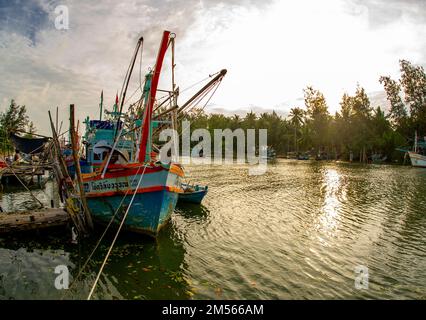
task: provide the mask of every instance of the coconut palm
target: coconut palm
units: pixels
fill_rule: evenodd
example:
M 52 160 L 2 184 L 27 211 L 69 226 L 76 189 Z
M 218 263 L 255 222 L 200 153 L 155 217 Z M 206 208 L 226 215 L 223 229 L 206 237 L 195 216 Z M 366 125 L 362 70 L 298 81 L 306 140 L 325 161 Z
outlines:
M 296 108 L 292 108 L 289 115 L 290 117 L 290 121 L 294 128 L 294 147 L 296 151 L 297 152 L 298 152 L 297 133 L 300 127 L 303 122 L 303 118 L 305 113 L 301 108 L 295 107 Z

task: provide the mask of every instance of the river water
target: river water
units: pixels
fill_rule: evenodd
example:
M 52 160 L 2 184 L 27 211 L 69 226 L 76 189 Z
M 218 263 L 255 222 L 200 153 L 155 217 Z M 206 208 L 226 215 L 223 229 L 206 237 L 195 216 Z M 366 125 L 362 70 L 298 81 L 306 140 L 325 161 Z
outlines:
M 187 168 L 188 180 L 209 185 L 209 192 L 201 206 L 187 204 L 178 206 L 170 222 L 156 240 L 128 233 L 121 234 L 101 277 L 93 298 L 98 299 L 426 299 L 426 169 L 383 165 L 367 165 L 327 162 L 281 160 L 268 166 L 267 174 L 250 177 L 247 165 L 219 166 L 195 166 Z M 63 229 L 0 237 L 0 299 L 85 299 L 114 234 L 106 237 L 81 279 L 68 290 L 55 290 L 55 266 L 66 265 L 74 278 L 103 229 L 98 226 L 98 233 L 76 245 L 70 243 L 70 233 Z M 35 203 L 27 193 L 14 191 L 2 193 L 2 207 L 6 210 L 31 208 Z M 47 205 L 56 187 L 49 183 L 44 190 L 33 191 Z

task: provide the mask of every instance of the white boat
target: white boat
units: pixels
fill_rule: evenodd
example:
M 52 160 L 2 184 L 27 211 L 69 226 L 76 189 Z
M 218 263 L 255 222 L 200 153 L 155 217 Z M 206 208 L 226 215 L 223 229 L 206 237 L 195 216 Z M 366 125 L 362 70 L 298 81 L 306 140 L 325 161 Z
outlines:
M 414 150 L 412 151 L 408 151 L 409 157 L 410 157 L 411 165 L 414 167 L 426 167 L 426 147 L 425 149 L 426 143 L 426 137 L 424 138 L 424 142 L 422 141 L 419 142 L 417 136 L 417 132 L 415 132 L 414 146 Z
M 408 153 L 410 158 L 411 164 L 414 167 L 426 167 L 426 156 L 412 151 L 409 151 Z

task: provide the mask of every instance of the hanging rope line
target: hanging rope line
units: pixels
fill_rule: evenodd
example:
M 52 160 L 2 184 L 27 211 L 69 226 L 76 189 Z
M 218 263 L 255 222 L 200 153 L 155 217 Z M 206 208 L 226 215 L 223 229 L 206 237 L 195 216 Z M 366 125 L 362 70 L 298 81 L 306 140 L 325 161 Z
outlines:
M 96 287 L 109 256 L 111 253 L 122 227 L 134 200 L 145 172 L 147 165 L 148 164 L 144 164 L 144 169 L 138 182 L 138 184 L 129 203 L 129 204 L 120 224 L 116 234 L 107 253 L 99 271 L 96 278 L 91 290 L 86 300 L 90 300 Z
M 203 79 L 189 86 L 182 90 L 180 90 L 180 93 L 186 92 L 186 91 L 203 82 L 214 76 L 215 76 L 220 73 L 220 71 L 215 73 L 214 73 Z M 157 101 L 159 101 L 165 98 L 169 97 L 169 94 L 166 94 L 162 96 L 158 98 L 157 97 Z
M 101 236 L 98 240 L 95 246 L 81 268 L 80 268 L 79 272 L 69 286 L 69 289 L 77 282 L 86 267 L 102 241 L 113 222 L 119 211 L 122 205 L 130 190 L 131 189 L 127 189 L 126 192 L 123 197 L 114 213 L 106 227 Z M 140 166 L 133 177 L 131 181 L 131 185 L 132 185 L 136 178 L 136 177 L 140 170 L 143 166 Z M 65 291 L 63 295 L 61 298 L 61 300 L 65 297 L 66 293 Z
M 15 172 L 11 166 L 10 167 L 6 160 L 5 162 L 4 162 L 9 169 L 10 169 L 13 174 L 22 185 L 36 201 L 40 204 L 41 208 L 44 207 L 43 203 L 38 199 L 37 199 L 31 191 L 21 180 Z
M 139 40 L 137 45 L 132 56 L 131 61 L 127 69 L 125 76 L 120 93 L 119 101 L 123 102 L 122 101 L 122 98 L 125 98 L 125 92 L 127 88 L 131 75 L 133 68 L 139 49 L 142 49 L 141 51 L 141 55 L 142 55 L 143 45 L 143 40 L 142 36 Z M 120 108 L 120 113 L 122 110 L 122 108 Z
M 216 85 L 216 86 L 212 93 L 202 108 L 199 109 L 197 114 L 196 117 L 198 117 L 205 108 L 213 96 L 220 85 L 221 83 L 221 79 Z M 187 129 L 181 131 L 179 135 L 179 137 L 183 135 L 182 134 L 189 128 L 185 128 Z M 183 113 L 182 115 L 181 113 L 180 119 L 184 117 Z

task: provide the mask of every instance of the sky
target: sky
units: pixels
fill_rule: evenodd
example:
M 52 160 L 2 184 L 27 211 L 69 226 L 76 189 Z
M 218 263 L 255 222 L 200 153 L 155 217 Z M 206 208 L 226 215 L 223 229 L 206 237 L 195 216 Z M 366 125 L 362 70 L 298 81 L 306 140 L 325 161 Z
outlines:
M 120 89 L 138 38 L 144 36 L 142 65 L 137 62 L 128 95 L 132 94 L 139 87 L 139 73 L 144 74 L 153 66 L 163 29 L 176 33 L 176 82 L 182 90 L 224 68 L 228 70 L 226 77 L 206 109 L 229 114 L 250 111 L 276 111 L 284 115 L 294 106 L 303 106 L 303 88 L 310 84 L 324 93 L 331 113 L 339 109 L 339 100 L 344 92 L 353 94 L 358 83 L 370 94 L 373 106 L 386 104 L 383 88 L 378 81 L 381 74 L 399 78 L 399 59 L 406 59 L 415 64 L 426 65 L 426 0 L 329 0 L 325 1 L 309 0 L 287 1 L 226 0 L 222 1 L 200 0 L 58 1 L 54 0 L 12 1 L 0 0 L 0 111 L 4 111 L 13 97 L 18 104 L 26 105 L 31 119 L 40 133 L 50 134 L 47 111 L 59 109 L 59 118 L 67 124 L 69 104 L 75 104 L 79 118 L 99 116 L 99 93 L 104 90 L 104 102 L 110 107 Z M 59 30 L 54 25 L 60 13 L 54 9 L 64 5 L 68 11 L 68 29 Z M 169 90 L 170 78 L 170 56 L 167 57 L 160 85 Z M 181 103 L 198 88 L 194 87 L 179 98 Z

